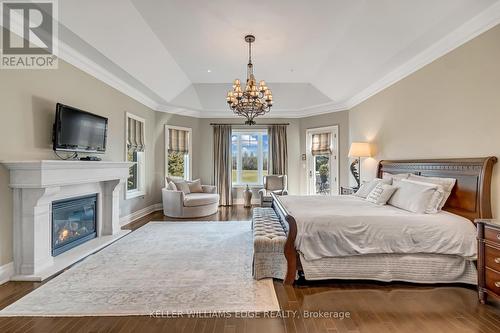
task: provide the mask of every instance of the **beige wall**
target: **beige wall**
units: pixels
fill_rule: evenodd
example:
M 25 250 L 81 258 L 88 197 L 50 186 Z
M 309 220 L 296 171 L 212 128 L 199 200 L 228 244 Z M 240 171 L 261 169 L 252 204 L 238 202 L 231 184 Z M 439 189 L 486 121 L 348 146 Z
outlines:
M 147 194 L 143 197 L 126 200 L 121 196 L 120 216 L 124 216 L 160 201 L 158 173 L 163 171 L 158 165 L 159 161 L 156 143 L 161 140 L 159 124 L 168 118 L 171 122 L 178 121 L 179 125 L 197 123 L 197 119 L 186 117 L 171 116 L 163 113 L 157 113 L 87 74 L 60 60 L 58 70 L 0 70 L 0 95 L 2 120 L 0 124 L 1 141 L 0 148 L 0 160 L 16 160 L 57 159 L 51 148 L 51 135 L 55 112 L 55 104 L 59 102 L 77 107 L 109 118 L 108 146 L 106 154 L 101 156 L 104 160 L 121 161 L 125 159 L 125 113 L 129 112 L 146 119 L 146 188 Z M 12 261 L 12 191 L 8 188 L 9 176 L 5 167 L 0 166 L 0 266 Z
M 500 156 L 500 44 L 500 25 L 420 70 L 349 111 L 333 113 L 299 119 L 259 119 L 260 123 L 288 123 L 289 185 L 291 194 L 306 194 L 306 170 L 300 154 L 305 153 L 305 131 L 310 128 L 339 125 L 339 140 L 340 184 L 345 186 L 349 181 L 347 153 L 350 141 L 370 141 L 376 144 L 378 151 L 376 158 L 363 160 L 363 180 L 375 176 L 376 161 L 380 159 L 464 157 L 493 155 Z M 56 101 L 72 105 L 109 118 L 109 133 L 108 150 L 102 159 L 117 161 L 124 160 L 124 130 L 125 112 L 131 112 L 146 119 L 147 167 L 147 193 L 145 197 L 122 201 L 120 215 L 124 216 L 161 201 L 160 189 L 164 183 L 164 124 L 189 127 L 193 129 L 193 178 L 200 177 L 204 183 L 213 183 L 213 134 L 210 122 L 241 123 L 242 119 L 200 119 L 156 112 L 60 60 L 59 70 L 0 71 L 1 132 L 0 160 L 56 159 L 51 148 L 51 133 Z M 8 172 L 2 165 L 0 172 L 0 266 L 12 261 L 12 193 L 8 186 Z M 495 217 L 499 216 L 500 178 L 496 166 L 493 181 L 493 204 Z
M 339 142 L 339 150 L 338 154 L 339 162 L 339 186 L 347 186 L 349 183 L 348 160 L 349 140 L 349 116 L 348 111 L 344 111 L 340 112 L 337 112 L 303 118 L 300 119 L 300 154 L 306 154 L 306 130 L 321 127 L 325 127 L 337 125 L 339 130 L 338 134 Z M 307 186 L 306 161 L 300 161 L 300 177 L 299 179 L 300 193 L 305 194 L 307 193 Z
M 321 127 L 339 125 L 339 143 L 340 185 L 348 184 L 347 157 L 349 138 L 349 119 L 347 111 L 344 111 L 297 119 L 287 119 L 269 118 L 257 119 L 257 123 L 290 123 L 287 130 L 288 144 L 288 168 L 289 190 L 290 194 L 306 194 L 307 190 L 307 186 L 306 163 L 301 159 L 301 155 L 305 153 L 306 145 L 306 129 Z M 228 118 L 226 119 L 200 119 L 200 150 L 199 160 L 201 164 L 208 167 L 200 168 L 199 175 L 204 182 L 213 183 L 213 130 L 209 123 L 219 123 L 242 124 L 242 119 L 234 118 Z M 236 191 L 236 199 L 241 198 L 241 191 Z
M 351 140 L 356 141 L 367 140 L 376 143 L 378 151 L 376 159 L 434 158 L 458 157 L 500 156 L 500 27 L 499 25 L 364 102 L 350 111 Z M 492 202 L 495 217 L 500 217 L 500 209 L 499 198 L 500 188 L 499 165 L 494 170 Z M 376 163 L 375 159 L 364 161 L 364 175 L 375 176 Z
M 161 202 L 161 189 L 164 185 L 165 156 L 164 129 L 165 124 L 193 128 L 193 178 L 200 178 L 206 183 L 213 183 L 213 132 L 209 122 L 226 122 L 241 124 L 242 120 L 237 118 L 223 119 L 201 119 L 156 112 L 128 97 L 89 75 L 62 61 L 57 70 L 7 71 L 0 71 L 0 98 L 2 102 L 0 130 L 2 138 L 15 138 L 0 144 L 0 160 L 56 159 L 51 147 L 51 132 L 55 111 L 55 104 L 59 102 L 77 107 L 109 118 L 108 147 L 106 154 L 102 155 L 103 160 L 120 161 L 125 159 L 124 127 L 126 111 L 146 119 L 146 166 L 147 170 L 146 181 L 147 194 L 143 197 L 126 200 L 121 197 L 120 216 L 124 216 L 153 204 Z M 300 157 L 305 149 L 305 129 L 319 126 L 337 124 L 341 125 L 341 142 L 347 141 L 347 117 L 342 113 L 307 118 L 303 121 L 298 119 L 258 119 L 267 123 L 279 123 L 288 122 L 289 184 L 290 193 L 295 194 L 305 193 L 305 170 Z M 1 165 L 0 170 L 0 266 L 10 262 L 12 258 L 12 192 L 8 186 L 9 178 L 8 171 Z M 241 197 L 241 189 L 235 192 L 237 199 Z

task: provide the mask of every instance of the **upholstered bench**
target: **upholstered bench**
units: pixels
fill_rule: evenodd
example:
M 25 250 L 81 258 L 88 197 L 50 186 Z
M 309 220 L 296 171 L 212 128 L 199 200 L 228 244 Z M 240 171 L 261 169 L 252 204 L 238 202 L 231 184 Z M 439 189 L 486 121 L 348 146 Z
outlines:
M 282 279 L 286 276 L 287 264 L 284 254 L 284 247 L 287 237 L 285 230 L 281 222 L 272 208 L 254 208 L 252 221 L 254 253 L 253 258 L 253 275 L 256 280 L 268 277 Z

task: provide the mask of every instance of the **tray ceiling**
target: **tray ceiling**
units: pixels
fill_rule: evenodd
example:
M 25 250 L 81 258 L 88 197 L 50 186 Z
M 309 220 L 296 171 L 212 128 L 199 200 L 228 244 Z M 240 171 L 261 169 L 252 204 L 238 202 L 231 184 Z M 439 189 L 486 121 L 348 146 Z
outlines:
M 235 78 L 245 79 L 247 56 L 247 47 L 243 40 L 244 34 L 253 33 L 257 38 L 252 51 L 257 80 L 265 79 L 274 92 L 275 106 L 271 112 L 274 117 L 297 117 L 349 108 L 483 31 L 498 23 L 500 16 L 499 0 L 386 0 L 368 1 L 364 0 L 270 1 L 255 0 L 250 3 L 246 1 L 144 0 L 67 0 L 59 2 L 61 57 L 155 109 L 203 117 L 222 117 L 231 115 L 224 102 L 226 92 Z

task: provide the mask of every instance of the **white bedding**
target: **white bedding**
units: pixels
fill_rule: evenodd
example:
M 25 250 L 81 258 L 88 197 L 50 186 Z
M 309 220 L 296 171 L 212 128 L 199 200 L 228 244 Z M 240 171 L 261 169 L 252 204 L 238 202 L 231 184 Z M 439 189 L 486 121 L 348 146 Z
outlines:
M 456 255 L 469 260 L 476 260 L 476 229 L 470 221 L 457 215 L 446 212 L 442 212 L 435 214 L 416 214 L 390 206 L 379 206 L 353 196 L 283 196 L 279 199 L 297 222 L 297 236 L 295 244 L 297 249 L 306 260 L 313 260 L 330 257 L 339 257 L 368 254 L 407 254 L 422 253 Z

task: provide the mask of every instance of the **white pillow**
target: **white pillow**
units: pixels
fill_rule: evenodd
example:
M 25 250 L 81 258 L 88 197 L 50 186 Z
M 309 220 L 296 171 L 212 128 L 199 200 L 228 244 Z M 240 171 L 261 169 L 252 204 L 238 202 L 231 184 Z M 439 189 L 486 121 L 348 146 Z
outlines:
M 409 173 L 393 174 L 387 172 L 383 172 L 382 176 L 382 179 L 390 182 L 387 184 L 392 184 L 393 181 L 399 181 L 403 179 L 407 179 L 410 175 Z
M 379 182 L 376 186 L 369 194 L 366 199 L 368 201 L 374 203 L 378 205 L 385 205 L 387 202 L 397 189 L 397 187 Z
M 173 182 L 175 185 L 178 191 L 181 191 L 185 193 L 183 194 L 189 194 L 191 193 L 190 190 L 188 183 L 184 180 L 175 180 L 174 178 Z
M 404 179 L 400 181 L 395 181 L 395 185 L 397 189 L 388 202 L 388 204 L 398 208 L 412 212 L 421 214 L 425 213 L 433 196 L 437 189 L 437 185 L 425 185 L 411 182 Z
M 175 184 L 171 181 L 169 182 L 168 182 L 167 186 L 167 190 L 173 191 L 177 191 L 177 188 Z
M 429 177 L 414 175 L 410 175 L 409 180 L 423 182 L 431 184 L 440 185 L 442 186 L 444 191 L 444 195 L 439 205 L 438 210 L 442 209 L 446 203 L 456 182 L 456 179 L 451 178 Z
M 187 181 L 187 183 L 189 187 L 190 193 L 203 193 L 203 189 L 201 184 L 201 180 L 199 179 L 198 179 L 191 181 Z
M 436 190 L 431 199 L 425 211 L 425 213 L 430 214 L 435 214 L 441 211 L 439 207 L 442 200 L 445 194 L 444 188 L 440 185 L 431 184 L 429 183 L 416 181 L 408 179 L 407 179 L 403 181 L 413 183 L 432 187 L 436 186 Z
M 354 195 L 365 199 L 372 190 L 376 187 L 378 183 L 382 182 L 386 184 L 388 184 L 388 180 L 384 180 L 379 178 L 376 178 L 372 180 L 361 185 L 357 192 Z

